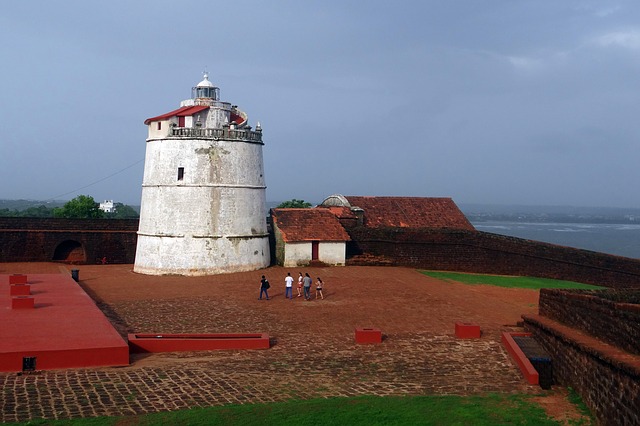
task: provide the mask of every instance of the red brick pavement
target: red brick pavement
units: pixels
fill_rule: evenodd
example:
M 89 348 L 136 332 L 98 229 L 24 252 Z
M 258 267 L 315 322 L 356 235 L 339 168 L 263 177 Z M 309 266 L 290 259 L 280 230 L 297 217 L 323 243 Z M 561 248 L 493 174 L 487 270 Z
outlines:
M 273 338 L 270 350 L 155 354 L 133 356 L 130 367 L 39 372 L 27 375 L 0 374 L 2 421 L 20 421 L 39 418 L 63 418 L 105 415 L 126 415 L 234 403 L 272 402 L 289 399 L 335 396 L 426 394 L 541 393 L 540 387 L 528 386 L 500 344 L 500 331 L 515 329 L 522 313 L 537 313 L 538 291 L 466 285 L 435 280 L 412 269 L 387 267 L 355 267 L 305 268 L 300 270 L 325 281 L 325 299 L 308 301 L 284 299 L 284 278 L 288 270 L 296 277 L 299 270 L 274 267 L 259 271 L 206 277 L 146 276 L 133 273 L 131 265 L 83 265 L 79 267 L 81 284 L 120 332 L 165 333 L 267 332 Z M 50 263 L 0 264 L 0 273 L 37 273 L 68 272 L 72 267 Z M 355 345 L 354 330 L 360 327 L 374 327 L 382 330 L 385 339 L 381 345 Z M 454 324 L 459 321 L 478 323 L 484 331 L 481 339 L 460 340 L 454 337 Z M 270 300 L 257 301 L 261 274 L 266 274 L 271 283 Z

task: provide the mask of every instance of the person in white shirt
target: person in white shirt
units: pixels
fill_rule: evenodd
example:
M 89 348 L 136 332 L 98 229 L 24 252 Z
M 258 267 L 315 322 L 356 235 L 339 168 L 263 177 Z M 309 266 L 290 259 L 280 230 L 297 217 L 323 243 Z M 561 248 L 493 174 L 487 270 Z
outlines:
M 287 275 L 285 278 L 285 298 L 287 298 L 288 297 L 291 301 L 292 299 L 292 285 L 294 280 L 293 277 L 291 277 L 290 273 L 287 273 Z

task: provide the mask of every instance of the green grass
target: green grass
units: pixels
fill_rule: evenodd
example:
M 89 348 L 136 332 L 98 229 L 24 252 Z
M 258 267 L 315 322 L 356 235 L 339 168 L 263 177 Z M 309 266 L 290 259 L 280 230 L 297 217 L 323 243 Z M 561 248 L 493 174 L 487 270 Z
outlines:
M 577 409 L 579 413 L 588 418 L 593 418 L 588 408 L 580 396 L 572 387 L 568 387 L 569 392 L 568 399 Z
M 129 417 L 106 417 L 60 421 L 38 421 L 22 424 L 39 425 L 114 425 L 119 423 L 129 425 L 282 425 L 451 425 L 540 425 L 558 425 L 558 423 L 548 418 L 540 406 L 530 401 L 527 395 L 489 395 L 485 396 L 425 396 L 383 397 L 367 396 L 352 398 L 336 398 L 249 405 L 233 405 L 220 407 L 202 408 Z
M 542 288 L 565 289 L 588 289 L 594 290 L 606 288 L 597 286 L 569 281 L 558 280 L 532 277 L 518 277 L 487 275 L 471 274 L 452 272 L 445 272 L 427 271 L 421 270 L 420 272 L 431 277 L 446 281 L 454 281 L 471 285 L 480 284 L 485 284 L 503 287 L 532 289 L 537 290 Z

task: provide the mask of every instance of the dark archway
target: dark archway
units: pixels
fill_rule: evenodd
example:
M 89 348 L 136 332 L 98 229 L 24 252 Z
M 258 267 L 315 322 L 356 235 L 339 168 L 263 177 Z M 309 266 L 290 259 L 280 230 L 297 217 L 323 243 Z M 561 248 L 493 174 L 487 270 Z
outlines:
M 72 263 L 86 263 L 86 255 L 85 251 L 83 247 L 79 242 L 72 240 L 66 240 L 59 244 L 56 248 L 54 252 L 53 261 L 62 261 Z

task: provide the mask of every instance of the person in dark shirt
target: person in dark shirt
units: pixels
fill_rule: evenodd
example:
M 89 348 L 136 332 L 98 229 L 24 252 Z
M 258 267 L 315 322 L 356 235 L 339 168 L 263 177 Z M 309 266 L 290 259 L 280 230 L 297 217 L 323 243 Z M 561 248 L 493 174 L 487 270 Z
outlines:
M 305 275 L 303 279 L 303 284 L 304 296 L 306 300 L 310 300 L 310 289 L 312 282 L 312 280 L 307 272 Z
M 270 288 L 270 285 L 268 281 L 265 277 L 266 276 L 262 275 L 260 287 L 260 293 L 259 300 L 262 300 L 263 292 L 266 297 L 266 300 L 270 300 L 268 293 L 268 289 Z

